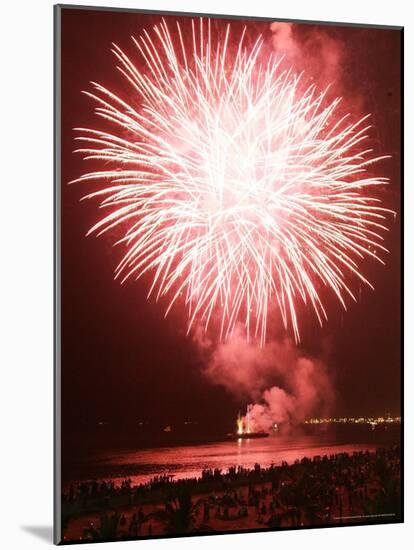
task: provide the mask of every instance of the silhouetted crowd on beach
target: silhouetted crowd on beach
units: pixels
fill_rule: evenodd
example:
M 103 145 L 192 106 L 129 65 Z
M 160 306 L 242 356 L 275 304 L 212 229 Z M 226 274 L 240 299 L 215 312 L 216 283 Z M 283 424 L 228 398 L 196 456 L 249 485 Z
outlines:
M 129 478 L 117 486 L 111 481 L 81 483 L 63 495 L 62 510 L 68 526 L 72 515 L 101 514 L 100 531 L 90 526 L 85 531 L 85 537 L 93 539 L 150 536 L 156 528 L 158 533 L 207 532 L 236 529 L 277 528 L 362 522 L 374 522 L 398 520 L 401 512 L 400 463 L 400 449 L 395 447 L 390 449 L 379 449 L 375 452 L 344 453 L 297 460 L 292 464 L 285 462 L 265 468 L 257 464 L 251 470 L 241 466 L 229 468 L 226 472 L 219 469 L 204 469 L 199 478 L 175 480 L 171 475 L 156 476 L 147 483 L 134 486 Z

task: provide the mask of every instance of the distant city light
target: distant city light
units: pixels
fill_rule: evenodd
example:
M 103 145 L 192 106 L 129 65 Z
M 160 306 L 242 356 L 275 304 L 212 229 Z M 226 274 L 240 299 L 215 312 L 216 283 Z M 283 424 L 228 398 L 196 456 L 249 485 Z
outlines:
M 374 417 L 349 417 L 327 418 L 311 418 L 305 421 L 305 424 L 370 424 L 371 426 L 375 426 L 381 424 L 397 424 L 401 423 L 401 417 L 398 416 L 394 417 L 390 415 Z

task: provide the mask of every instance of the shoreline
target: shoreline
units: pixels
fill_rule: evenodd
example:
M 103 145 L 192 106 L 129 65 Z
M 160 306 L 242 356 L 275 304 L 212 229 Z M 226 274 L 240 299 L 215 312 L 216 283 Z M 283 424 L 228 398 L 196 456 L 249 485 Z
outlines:
M 370 449 L 400 444 L 400 434 L 398 429 L 386 430 L 364 431 L 362 436 L 356 436 L 355 432 L 341 436 L 334 430 L 318 430 L 306 435 L 292 435 L 272 434 L 267 438 L 252 440 L 233 441 L 227 440 L 217 442 L 210 440 L 194 445 L 165 445 L 158 447 L 144 448 L 132 445 L 102 449 L 92 447 L 79 453 L 69 454 L 71 460 L 62 464 L 62 490 L 68 490 L 71 484 L 99 480 L 114 481 L 118 485 L 126 478 L 130 478 L 134 484 L 145 483 L 154 476 L 163 473 L 174 475 L 177 479 L 201 475 L 202 468 L 213 467 L 227 468 L 233 465 L 240 465 L 252 468 L 257 460 L 263 466 L 268 466 L 272 463 L 276 464 L 284 460 L 290 463 L 305 456 L 313 456 L 318 453 L 329 454 L 336 452 Z

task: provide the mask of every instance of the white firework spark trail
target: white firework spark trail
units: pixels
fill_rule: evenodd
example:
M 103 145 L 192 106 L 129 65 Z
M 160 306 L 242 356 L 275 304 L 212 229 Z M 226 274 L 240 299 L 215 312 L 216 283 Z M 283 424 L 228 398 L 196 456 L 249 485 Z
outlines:
M 122 224 L 126 234 L 115 244 L 125 245 L 125 254 L 116 269 L 116 277 L 124 280 L 151 272 L 154 278 L 148 295 L 169 296 L 168 312 L 179 297 L 186 299 L 189 331 L 196 320 L 207 329 L 213 318 L 219 319 L 221 339 L 227 339 L 240 321 L 245 325 L 246 335 L 265 341 L 271 304 L 277 305 L 286 328 L 299 340 L 298 302 L 311 305 L 320 323 L 327 318 L 320 291 L 329 287 L 346 309 L 346 295 L 356 300 L 348 280 L 356 279 L 370 286 L 359 267 L 367 256 L 383 262 L 377 252 L 386 251 L 382 243 L 387 211 L 369 190 L 387 183 L 386 178 L 369 176 L 368 166 L 384 157 L 375 157 L 365 143 L 369 127 L 366 116 L 355 123 L 337 115 L 338 99 L 329 102 L 313 85 L 301 92 L 301 77 L 281 68 L 281 62 L 268 53 L 263 64 L 263 38 L 247 48 L 244 31 L 235 50 L 229 47 L 230 25 L 222 40 L 212 38 L 210 23 L 192 22 L 192 47 L 188 47 L 179 23 L 172 34 L 164 20 L 151 34 L 145 32 L 134 41 L 146 70 L 141 71 L 117 45 L 113 49 L 132 94 L 127 102 L 99 84 L 93 83 L 94 93 L 87 93 L 97 102 L 96 113 L 115 127 L 113 134 L 99 129 L 78 128 L 78 139 L 86 143 L 79 151 L 85 158 L 102 160 L 105 170 L 83 174 L 76 182 L 101 181 L 102 187 L 86 197 L 99 199 L 108 213 L 89 231 L 100 235 Z

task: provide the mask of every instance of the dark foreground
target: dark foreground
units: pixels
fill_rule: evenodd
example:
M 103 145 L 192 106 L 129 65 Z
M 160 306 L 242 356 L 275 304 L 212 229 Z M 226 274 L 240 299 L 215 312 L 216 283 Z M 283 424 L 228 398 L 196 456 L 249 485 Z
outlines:
M 72 487 L 62 497 L 62 529 L 64 542 L 113 539 L 265 529 L 279 529 L 306 526 L 322 526 L 361 523 L 397 522 L 401 520 L 400 447 L 393 447 L 372 452 L 343 453 L 324 457 L 303 458 L 291 464 L 284 462 L 279 466 L 262 468 L 257 463 L 253 469 L 234 467 L 223 473 L 220 469 L 204 470 L 199 478 L 174 480 L 169 476 L 154 477 L 149 483 L 134 486 L 128 478 L 118 487 L 112 482 L 91 482 Z

